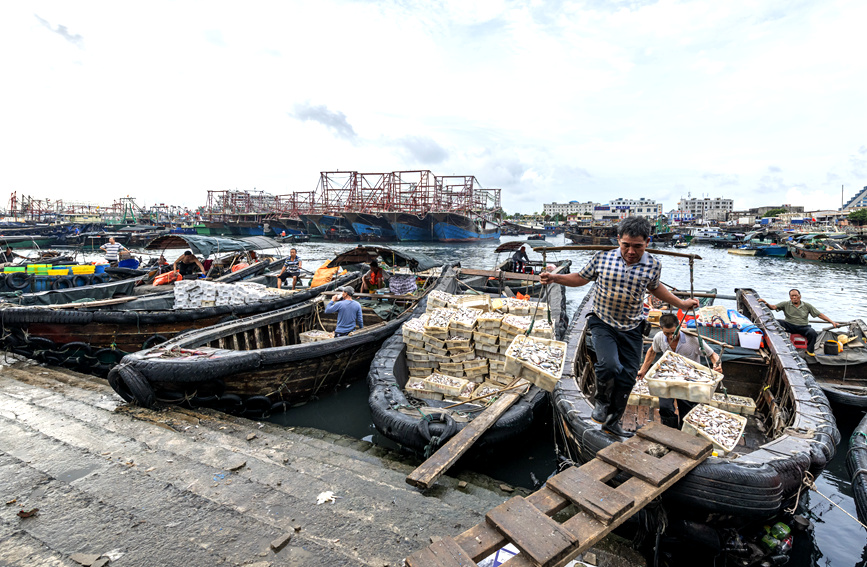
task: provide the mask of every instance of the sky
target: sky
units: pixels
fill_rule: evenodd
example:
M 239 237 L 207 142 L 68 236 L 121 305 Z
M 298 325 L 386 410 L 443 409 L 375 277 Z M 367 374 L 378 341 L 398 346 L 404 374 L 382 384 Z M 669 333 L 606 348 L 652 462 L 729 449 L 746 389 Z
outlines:
M 735 210 L 786 203 L 816 209 L 837 208 L 867 185 L 867 61 L 863 40 L 867 6 L 863 0 L 757 0 L 417 1 L 222 1 L 73 2 L 65 1 L 0 2 L 0 208 L 5 209 L 10 193 L 73 203 L 103 203 L 129 195 L 142 204 L 204 205 L 209 190 L 259 190 L 274 194 L 315 190 L 321 171 L 382 172 L 427 169 L 438 175 L 475 175 L 482 187 L 501 188 L 506 212 L 541 212 L 543 203 L 649 197 L 663 203 L 666 212 L 688 195 L 733 198 Z

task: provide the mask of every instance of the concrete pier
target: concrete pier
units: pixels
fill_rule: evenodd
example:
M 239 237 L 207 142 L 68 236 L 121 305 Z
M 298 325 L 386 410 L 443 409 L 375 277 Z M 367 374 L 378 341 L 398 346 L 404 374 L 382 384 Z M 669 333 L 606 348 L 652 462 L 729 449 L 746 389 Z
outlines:
M 432 538 L 459 533 L 483 519 L 486 512 L 520 491 L 509 492 L 496 480 L 472 474 L 444 478 L 424 495 L 403 481 L 417 463 L 368 443 L 316 430 L 275 426 L 213 412 L 170 408 L 154 412 L 124 404 L 104 380 L 49 367 L 0 355 L 0 520 L 0 565 L 53 566 L 104 565 L 208 567 L 218 565 L 270 565 L 398 567 L 406 556 L 430 543 Z M 598 565 L 639 565 L 644 561 L 614 536 L 592 551 Z

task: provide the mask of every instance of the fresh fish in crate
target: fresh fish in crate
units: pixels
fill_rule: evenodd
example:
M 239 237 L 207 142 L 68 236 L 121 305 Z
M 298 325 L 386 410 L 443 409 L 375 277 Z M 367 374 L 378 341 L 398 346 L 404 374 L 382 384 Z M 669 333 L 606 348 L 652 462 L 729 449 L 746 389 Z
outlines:
M 705 404 L 699 404 L 685 416 L 684 420 L 696 429 L 702 431 L 716 443 L 727 450 L 731 450 L 739 441 L 744 429 L 745 418 L 738 419 L 738 416 Z
M 661 360 L 653 378 L 657 380 L 680 380 L 690 382 L 713 383 L 716 379 L 709 370 L 705 372 L 698 368 L 672 357 L 665 360 Z

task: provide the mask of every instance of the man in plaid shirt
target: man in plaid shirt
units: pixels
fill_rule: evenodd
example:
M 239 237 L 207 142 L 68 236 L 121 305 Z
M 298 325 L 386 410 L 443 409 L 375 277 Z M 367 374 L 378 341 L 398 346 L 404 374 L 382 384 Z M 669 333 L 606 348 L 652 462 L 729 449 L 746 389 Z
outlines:
M 678 299 L 664 286 L 660 285 L 661 263 L 645 251 L 652 231 L 648 220 L 642 217 L 629 217 L 618 225 L 618 248 L 598 253 L 578 273 L 562 274 L 542 273 L 541 278 L 542 284 L 555 283 L 572 287 L 582 286 L 592 281 L 596 282 L 592 289 L 593 312 L 588 316 L 587 326 L 591 333 L 597 357 L 595 366 L 596 386 L 595 405 L 591 418 L 602 425 L 602 430 L 625 438 L 634 435 L 622 429 L 620 421 L 624 412 L 641 363 L 643 351 L 643 327 L 646 319 L 643 312 L 645 290 L 661 300 L 685 311 L 698 305 L 698 299 Z

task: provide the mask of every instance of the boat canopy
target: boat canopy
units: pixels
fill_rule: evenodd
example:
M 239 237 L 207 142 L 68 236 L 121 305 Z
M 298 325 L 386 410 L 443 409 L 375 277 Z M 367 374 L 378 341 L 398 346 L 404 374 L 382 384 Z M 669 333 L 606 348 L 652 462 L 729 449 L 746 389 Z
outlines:
M 386 264 L 392 267 L 406 266 L 411 270 L 417 272 L 424 271 L 444 265 L 442 262 L 424 254 L 403 250 L 398 250 L 383 246 L 366 246 L 361 245 L 339 254 L 326 265 L 330 268 L 358 264 L 368 264 L 372 261 L 380 259 Z
M 495 249 L 495 253 L 510 252 L 518 251 L 522 246 L 526 246 L 532 249 L 546 247 L 551 247 L 555 245 L 545 240 L 517 240 L 506 242 L 501 244 Z
M 273 248 L 278 248 L 279 244 L 270 238 L 262 236 L 241 237 L 235 238 L 182 234 L 168 234 L 157 237 L 145 246 L 145 250 L 188 249 L 196 254 L 208 257 L 215 253 L 240 252 Z

